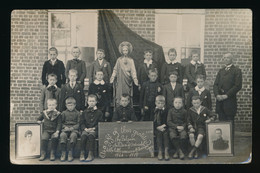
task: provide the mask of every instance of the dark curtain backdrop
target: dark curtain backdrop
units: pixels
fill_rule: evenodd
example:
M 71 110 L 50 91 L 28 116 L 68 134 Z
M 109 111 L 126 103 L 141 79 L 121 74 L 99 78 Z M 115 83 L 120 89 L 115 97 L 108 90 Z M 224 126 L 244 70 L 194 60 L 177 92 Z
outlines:
M 99 10 L 98 29 L 98 48 L 104 49 L 106 54 L 105 59 L 110 62 L 112 67 L 115 65 L 117 58 L 121 56 L 118 49 L 119 44 L 124 41 L 127 41 L 131 43 L 133 47 L 133 52 L 129 55 L 134 59 L 136 70 L 144 59 L 144 50 L 151 49 L 154 53 L 153 58 L 157 63 L 160 68 L 165 60 L 163 50 L 161 46 L 155 43 L 145 39 L 140 36 L 127 27 L 116 15 L 115 13 L 110 10 Z

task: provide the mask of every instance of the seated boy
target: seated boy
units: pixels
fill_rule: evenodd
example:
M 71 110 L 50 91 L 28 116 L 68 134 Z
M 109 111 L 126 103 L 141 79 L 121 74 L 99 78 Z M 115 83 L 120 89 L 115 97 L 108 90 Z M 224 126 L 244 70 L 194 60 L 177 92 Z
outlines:
M 177 53 L 175 49 L 176 48 L 171 48 L 170 50 L 169 48 L 168 54 L 169 62 L 165 62 L 162 66 L 161 71 L 161 77 L 160 79 L 162 84 L 164 85 L 168 83 L 169 83 L 169 78 L 166 77 L 168 77 L 170 73 L 175 72 L 173 71 L 177 72 L 178 76 L 177 83 L 182 84 L 183 76 L 182 67 L 180 63 L 176 61 Z
M 48 144 L 48 140 L 51 139 L 51 147 L 50 160 L 53 161 L 55 160 L 55 154 L 58 142 L 60 130 L 61 130 L 61 119 L 60 112 L 56 110 L 57 104 L 57 103 L 56 99 L 48 99 L 47 102 L 47 110 L 44 110 L 38 118 L 37 121 L 39 124 L 43 122 L 42 136 L 41 141 L 41 157 L 38 159 L 41 161 L 45 160 L 47 151 Z
M 187 121 L 189 138 L 192 148 L 189 154 L 188 153 L 188 158 L 190 159 L 199 157 L 198 150 L 199 146 L 200 146 L 205 135 L 206 123 L 208 123 L 214 120 L 214 116 L 210 110 L 203 106 L 201 106 L 201 101 L 199 96 L 193 96 L 192 99 L 192 104 L 193 106 L 187 110 Z M 196 142 L 195 140 L 196 137 Z
M 187 138 L 186 126 L 187 114 L 186 110 L 183 107 L 183 98 L 181 97 L 175 97 L 173 100 L 173 108 L 171 108 L 168 112 L 167 120 L 167 124 L 169 128 L 169 133 L 170 139 L 176 150 L 173 156 L 174 159 L 176 159 L 179 157 L 182 161 L 184 158 L 183 147 L 185 143 L 185 139 Z
M 118 122 L 128 122 L 137 121 L 137 118 L 136 118 L 134 109 L 131 107 L 130 102 L 130 96 L 127 94 L 122 94 L 121 98 L 120 99 L 120 105 L 115 109 L 112 120 L 113 122 L 117 121 Z
M 61 152 L 61 157 L 60 159 L 62 162 L 65 161 L 66 157 L 66 152 L 67 140 L 69 136 L 69 147 L 68 160 L 69 162 L 73 161 L 73 151 L 77 141 L 77 139 L 79 132 L 79 126 L 80 112 L 75 109 L 76 105 L 76 100 L 72 97 L 70 97 L 66 99 L 66 104 L 67 110 L 66 110 L 61 113 L 62 121 L 62 128 L 60 136 Z
M 197 75 L 196 79 L 196 83 L 197 83 L 196 87 L 191 89 L 188 94 L 187 99 L 186 108 L 188 109 L 193 106 L 192 105 L 191 101 L 192 102 L 191 98 L 196 95 L 196 96 L 200 96 L 202 103 L 201 105 L 209 109 L 210 110 L 212 110 L 212 104 L 211 95 L 209 90 L 205 89 L 204 85 L 205 81 L 205 77 L 202 75 Z
M 155 106 L 155 99 L 157 95 L 161 95 L 163 86 L 157 81 L 158 74 L 157 69 L 150 69 L 149 72 L 149 81 L 144 82 L 141 88 L 140 96 L 140 100 L 141 114 L 142 115 L 141 120 L 148 121 L 153 121 L 153 119 L 150 119 L 151 111 Z
M 88 108 L 85 110 L 84 111 L 80 117 L 80 128 L 82 132 L 81 137 L 81 144 L 80 161 L 84 161 L 89 162 L 93 160 L 94 160 L 94 154 L 95 138 L 97 138 L 98 132 L 98 122 L 102 122 L 102 113 L 99 109 L 98 110 L 96 105 L 97 103 L 97 98 L 96 96 L 91 94 L 92 95 L 88 95 Z M 85 150 L 86 148 L 88 152 L 88 156 L 85 161 Z
M 69 74 L 68 76 L 70 80 L 69 82 L 64 85 L 61 89 L 61 96 L 60 103 L 61 107 L 60 110 L 62 111 L 66 110 L 65 102 L 66 98 L 71 97 L 73 97 L 76 101 L 76 109 L 82 113 L 85 107 L 85 96 L 82 85 L 76 82 L 77 76 L 77 72 L 75 69 L 71 69 L 70 71 L 69 69 Z
M 76 79 L 77 83 L 81 83 L 83 87 L 84 83 L 84 79 L 86 76 L 86 66 L 85 61 L 79 59 L 81 52 L 79 47 L 75 46 L 76 47 L 73 47 L 71 51 L 73 58 L 73 59 L 68 61 L 66 67 L 66 75 L 67 79 L 71 80 L 69 78 L 69 72 L 72 68 L 73 69 L 77 70 L 77 77 Z
M 103 71 L 99 70 L 98 69 L 95 73 L 95 78 L 94 82 L 90 84 L 88 94 L 93 94 L 97 96 L 97 108 L 101 110 L 103 114 L 103 119 L 104 121 L 108 121 L 109 119 L 109 115 L 110 115 L 109 111 L 110 105 L 110 92 L 109 85 L 103 80 L 104 74 L 103 76 Z
M 148 50 L 144 51 L 144 59 L 143 63 L 139 65 L 139 67 L 137 71 L 137 75 L 139 84 L 139 90 L 145 81 L 149 80 L 148 75 L 149 77 L 149 71 L 152 69 L 158 69 L 157 63 L 152 59 L 153 55 L 153 54 L 152 50 Z
M 152 121 L 154 121 L 154 131 L 156 138 L 156 142 L 158 149 L 158 160 L 162 160 L 163 159 L 163 155 L 162 154 L 164 148 L 164 159 L 168 161 L 169 159 L 169 152 L 168 154 L 169 146 L 169 142 L 167 120 L 167 110 L 165 107 L 165 97 L 161 95 L 157 95 L 159 96 L 156 96 L 155 103 L 156 107 L 154 108 L 153 106 L 153 109 L 151 113 L 152 119 L 153 117 Z
M 46 61 L 45 60 L 42 70 L 42 84 L 46 86 L 48 86 L 49 85 L 48 78 L 47 78 L 49 74 L 54 74 L 58 77 L 56 78 L 57 82 L 56 84 L 60 89 L 62 85 L 65 84 L 66 80 L 65 73 L 65 68 L 64 64 L 61 60 L 57 59 L 58 54 L 58 50 L 54 47 L 52 47 L 49 49 L 49 53 L 50 59 Z
M 169 75 L 169 77 L 170 83 L 169 83 L 165 85 L 164 84 L 163 93 L 164 97 L 165 95 L 166 101 L 166 106 L 168 110 L 172 108 L 173 104 L 173 98 L 178 96 L 184 98 L 185 98 L 183 86 L 180 84 L 176 82 L 178 77 L 178 73 L 176 72 L 171 72 Z
M 204 64 L 203 64 L 198 60 L 200 59 L 199 54 L 196 50 L 192 51 L 191 56 L 192 59 L 190 63 L 186 66 L 185 71 L 185 75 L 188 79 L 188 87 L 189 89 L 193 88 L 197 85 L 196 80 L 196 76 L 200 74 L 204 75 L 206 79 L 206 73 Z
M 96 53 L 97 57 L 97 58 L 94 62 L 90 67 L 89 74 L 90 72 L 90 84 L 95 81 L 96 72 L 98 71 L 102 71 L 104 76 L 103 80 L 107 83 L 109 83 L 109 80 L 111 76 L 112 72 L 111 66 L 109 62 L 104 59 L 105 55 L 105 51 L 102 49 L 98 49 Z
M 47 100 L 51 98 L 56 99 L 57 101 L 57 110 L 60 110 L 60 106 L 59 103 L 60 99 L 60 95 L 61 89 L 57 87 L 56 83 L 57 81 L 57 76 L 54 74 L 49 74 L 48 77 L 48 86 L 43 88 L 41 92 L 40 103 L 40 112 L 42 112 L 47 109 Z

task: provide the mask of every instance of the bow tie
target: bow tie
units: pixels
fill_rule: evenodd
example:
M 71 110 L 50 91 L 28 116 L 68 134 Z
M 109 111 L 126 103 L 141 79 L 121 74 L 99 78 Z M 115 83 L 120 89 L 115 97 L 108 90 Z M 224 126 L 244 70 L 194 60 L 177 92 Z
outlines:
M 156 107 L 155 112 L 162 112 L 164 110 L 162 109 L 157 108 Z
M 49 115 L 55 112 L 56 111 L 52 110 L 50 111 L 46 111 L 46 114 Z
M 94 112 L 94 108 L 92 107 L 88 107 L 87 110 L 87 112 Z
M 72 59 L 78 63 L 80 60 L 78 59 Z
M 56 87 L 55 86 L 51 86 L 47 88 L 47 90 L 52 91 L 56 91 Z

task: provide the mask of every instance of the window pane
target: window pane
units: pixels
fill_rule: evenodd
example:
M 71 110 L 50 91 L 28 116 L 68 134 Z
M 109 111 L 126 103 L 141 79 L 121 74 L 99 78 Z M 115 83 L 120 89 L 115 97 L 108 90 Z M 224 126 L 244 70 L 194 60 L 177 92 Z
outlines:
M 159 14 L 158 17 L 158 28 L 161 32 L 163 30 L 167 30 L 176 31 L 177 29 L 177 15 L 173 14 Z

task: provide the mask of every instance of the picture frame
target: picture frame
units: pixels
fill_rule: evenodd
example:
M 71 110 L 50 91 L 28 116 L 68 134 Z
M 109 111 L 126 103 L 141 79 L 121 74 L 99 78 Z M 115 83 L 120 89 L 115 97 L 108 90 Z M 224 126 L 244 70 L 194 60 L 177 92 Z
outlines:
M 232 128 L 232 122 L 230 121 L 218 121 L 220 122 L 215 122 L 209 123 L 206 125 L 207 147 L 208 156 L 234 156 L 234 144 Z
M 16 123 L 15 128 L 15 155 L 16 159 L 22 159 L 35 158 L 40 157 L 41 145 L 41 134 L 42 128 L 41 124 L 35 123 Z

